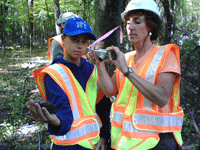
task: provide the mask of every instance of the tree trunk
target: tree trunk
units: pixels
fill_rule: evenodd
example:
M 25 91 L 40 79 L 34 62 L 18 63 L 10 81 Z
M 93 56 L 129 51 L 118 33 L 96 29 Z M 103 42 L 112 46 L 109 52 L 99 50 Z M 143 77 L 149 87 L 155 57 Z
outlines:
M 29 16 L 28 14 L 29 20 L 29 26 L 30 26 L 29 30 L 30 28 L 29 32 L 29 36 L 30 46 L 29 44 L 30 48 L 30 54 L 32 54 L 33 44 L 33 15 L 31 9 L 32 11 L 33 4 L 33 0 L 28 0 L 28 8 L 29 12 L 28 10 Z
M 0 19 L 0 34 L 1 32 L 0 36 L 2 44 L 2 50 L 4 53 L 5 49 L 6 42 L 5 39 L 5 24 L 6 20 L 5 19 L 8 9 L 7 5 L 6 7 L 7 0 L 3 0 L 5 1 L 2 3 L 1 2 L 0 9 L 1 7 L 0 16 L 4 16 Z
M 83 9 L 84 7 L 83 12 L 84 16 L 83 14 L 83 21 L 84 19 L 87 23 L 87 16 L 86 11 L 87 7 L 86 4 L 86 0 L 83 0 Z
M 41 33 L 41 37 L 42 45 L 44 45 L 45 33 L 45 28 L 44 21 L 42 21 L 41 24 L 42 32 Z
M 163 23 L 164 23 L 164 33 L 165 33 L 163 38 L 162 39 L 162 44 L 167 44 L 171 42 L 172 37 L 172 33 L 173 27 L 172 29 L 173 25 L 173 19 L 172 15 L 170 11 L 169 0 L 161 0 L 162 5 L 163 3 L 164 11 L 164 17 L 165 19 Z M 172 2 L 174 2 L 173 0 Z
M 59 0 L 54 0 L 54 14 L 55 22 L 56 32 L 57 36 L 59 34 L 61 34 L 61 30 L 59 26 L 56 25 L 56 23 L 59 18 L 60 13 Z
M 124 0 L 113 0 L 115 1 L 107 0 L 95 0 L 96 11 L 95 26 L 94 31 L 95 35 L 99 38 L 100 37 L 112 29 L 122 24 L 122 20 L 120 16 L 122 11 L 124 10 Z M 119 43 L 120 38 L 119 37 L 120 33 L 118 29 L 115 33 L 114 33 L 104 41 L 104 47 L 107 47 L 112 45 L 120 47 L 120 41 Z M 114 68 L 112 66 L 110 69 L 110 64 L 108 68 L 107 68 L 110 75 L 112 75 L 113 71 Z
M 44 38 L 43 40 L 43 44 L 44 44 L 44 40 L 47 39 L 53 35 L 55 35 L 57 32 L 55 32 L 55 28 L 57 30 L 54 25 L 52 27 L 52 24 L 56 24 L 55 23 L 53 19 L 52 20 L 49 14 L 49 7 L 47 1 L 48 0 L 45 0 L 46 10 L 46 15 L 48 19 L 47 21 L 43 21 L 42 30 L 43 28 L 43 34 L 42 34 Z M 59 31 L 58 29 L 58 33 L 60 33 L 60 29 L 58 27 Z M 50 32 L 47 33 L 46 31 L 45 33 L 46 29 Z M 60 11 L 58 15 L 56 15 L 57 17 L 60 13 Z M 58 4 L 59 6 L 59 1 Z M 47 26 L 48 26 L 48 28 L 46 27 Z M 57 25 L 55 26 L 57 27 Z M 46 24 L 46 26 L 45 25 Z
M 200 99 L 200 46 L 197 47 L 198 53 L 198 59 L 199 57 L 198 62 L 198 86 L 199 84 L 198 89 L 198 102 Z

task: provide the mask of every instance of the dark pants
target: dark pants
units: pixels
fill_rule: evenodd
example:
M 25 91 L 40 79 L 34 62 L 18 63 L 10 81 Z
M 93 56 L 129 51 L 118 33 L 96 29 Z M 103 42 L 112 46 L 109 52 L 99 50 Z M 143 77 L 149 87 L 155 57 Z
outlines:
M 182 149 L 178 144 L 175 139 L 173 133 L 162 133 L 158 136 L 160 136 L 160 140 L 159 143 L 153 148 L 149 150 L 180 150 Z
M 182 150 L 182 149 L 178 144 L 175 139 L 173 133 L 162 133 L 158 136 L 160 136 L 160 140 L 159 143 L 153 148 L 148 150 Z M 112 150 L 114 149 L 109 149 Z

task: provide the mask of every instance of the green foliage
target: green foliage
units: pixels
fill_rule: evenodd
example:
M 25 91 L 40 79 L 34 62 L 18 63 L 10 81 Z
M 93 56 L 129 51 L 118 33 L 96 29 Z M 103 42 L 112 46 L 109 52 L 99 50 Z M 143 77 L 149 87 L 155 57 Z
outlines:
M 0 119 L 0 143 L 12 143 L 9 149 L 13 149 L 18 150 L 23 149 L 23 146 L 27 145 L 28 146 L 30 145 L 30 141 L 36 144 L 38 143 L 38 140 L 43 143 L 50 143 L 49 134 L 46 129 L 45 125 L 41 125 L 40 129 L 42 136 L 38 139 L 39 135 L 35 136 L 25 137 L 29 135 L 23 135 L 23 137 L 17 133 L 18 129 L 28 123 L 35 123 L 30 114 L 29 110 L 27 109 L 28 101 L 31 99 L 41 99 L 40 93 L 32 93 L 31 91 L 36 89 L 36 85 L 31 73 L 33 69 L 35 69 L 41 64 L 37 64 L 35 68 L 29 68 L 31 65 L 30 61 L 34 64 L 34 57 L 36 60 L 38 56 L 46 56 L 46 48 L 42 48 L 40 51 L 38 48 L 38 54 L 36 53 L 32 56 L 29 55 L 28 49 L 14 50 L 7 50 L 6 53 L 0 53 L 0 61 L 1 65 L 0 70 L 1 75 L 0 78 L 0 112 L 1 110 Z M 22 67 L 25 63 L 28 67 Z M 33 145 L 31 149 L 35 149 Z M 48 58 L 45 57 L 44 60 Z M 42 64 L 45 65 L 47 64 Z
M 0 16 L 0 21 L 4 22 L 5 24 L 3 31 L 5 33 L 6 39 L 6 44 L 13 44 L 13 41 L 21 46 L 28 45 L 29 41 L 28 39 L 29 35 L 29 16 L 31 16 L 31 13 L 33 18 L 30 20 L 33 22 L 34 30 L 34 36 L 39 38 L 35 38 L 36 42 L 41 42 L 41 38 L 48 40 L 47 39 L 52 36 L 56 34 L 55 28 L 54 11 L 54 4 L 52 0 L 47 0 L 43 1 L 35 0 L 33 2 L 33 7 L 29 8 L 28 9 L 28 5 L 27 0 L 10 0 L 10 4 L 1 2 L 2 5 L 7 5 L 8 9 L 4 15 Z M 94 20 L 95 16 L 94 1 L 92 0 L 86 0 L 85 2 L 80 0 L 60 0 L 60 13 L 62 13 L 66 11 L 71 11 L 77 14 L 84 19 L 92 26 L 94 26 Z M 23 39 L 23 42 L 19 41 Z
M 52 0 L 33 0 L 33 9 L 28 9 L 27 0 L 10 0 L 10 3 L 4 3 L 4 1 L 0 1 L 0 6 L 4 6 L 8 7 L 8 11 L 1 15 L 0 16 L 0 23 L 5 22 L 5 27 L 0 29 L 5 33 L 6 46 L 10 48 L 4 52 L 0 52 L 0 101 L 0 124 L 3 123 L 0 127 L 0 142 L 13 142 L 15 146 L 13 149 L 21 149 L 21 143 L 26 145 L 30 144 L 30 139 L 23 141 L 19 141 L 20 138 L 14 136 L 15 130 L 28 122 L 34 123 L 26 107 L 28 100 L 32 98 L 35 99 L 41 98 L 40 94 L 33 94 L 31 91 L 36 89 L 36 85 L 31 75 L 31 71 L 37 68 L 22 68 L 20 65 L 24 63 L 29 63 L 30 60 L 39 56 L 46 57 L 46 52 L 47 40 L 55 34 L 54 5 Z M 192 50 L 197 46 L 200 39 L 200 10 L 199 12 L 200 5 L 199 0 L 180 0 L 176 1 L 173 10 L 171 8 L 171 1 L 169 1 L 171 12 L 174 20 L 171 43 L 176 43 L 180 47 L 181 55 L 182 78 L 181 83 L 182 94 L 181 105 L 184 109 L 185 114 L 184 121 L 183 136 L 185 145 L 198 143 L 198 139 L 192 123 L 191 118 L 188 112 L 186 104 L 184 102 L 188 103 L 196 120 L 198 125 L 200 126 L 199 118 L 200 114 L 199 110 L 200 106 L 198 93 L 199 89 L 199 76 L 200 72 L 198 72 L 199 58 L 198 52 Z M 95 9 L 94 0 L 60 0 L 60 13 L 67 11 L 71 11 L 77 14 L 88 22 L 92 28 L 95 26 Z M 35 48 L 31 57 L 27 49 L 16 49 L 16 45 L 25 46 L 29 41 L 29 19 L 28 14 L 33 13 L 34 33 L 34 40 Z M 129 42 L 126 33 L 124 33 L 124 46 L 123 50 L 130 49 L 133 47 Z M 49 135 L 45 132 L 42 139 L 44 143 L 50 143 Z M 39 136 L 34 136 L 34 141 L 36 144 Z M 2 134 L 11 132 L 13 136 L 8 136 L 8 134 Z M 161 0 L 155 0 L 160 4 Z
M 184 113 L 185 113 L 183 130 L 182 134 L 185 145 L 194 144 L 199 143 L 197 134 L 194 128 L 194 125 L 189 114 L 192 113 L 197 125 L 199 125 L 199 119 L 198 111 L 200 107 L 198 93 L 199 95 L 199 55 L 197 49 L 195 52 L 194 50 L 200 40 L 199 27 L 200 27 L 199 16 L 200 18 L 199 4 L 199 0 L 185 0 L 183 1 L 176 1 L 177 6 L 173 13 L 175 22 L 174 27 L 176 28 L 173 33 L 172 42 L 177 44 L 180 48 L 181 56 L 181 70 L 182 74 L 181 83 L 181 105 L 184 109 Z

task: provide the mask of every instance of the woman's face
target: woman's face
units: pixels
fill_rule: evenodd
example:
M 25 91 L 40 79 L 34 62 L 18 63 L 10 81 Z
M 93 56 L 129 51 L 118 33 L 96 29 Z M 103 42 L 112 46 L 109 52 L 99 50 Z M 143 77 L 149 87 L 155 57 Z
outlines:
M 135 45 L 139 44 L 144 42 L 149 34 L 149 30 L 146 24 L 145 17 L 144 15 L 131 14 L 128 18 L 128 19 L 126 23 L 126 28 L 130 42 Z

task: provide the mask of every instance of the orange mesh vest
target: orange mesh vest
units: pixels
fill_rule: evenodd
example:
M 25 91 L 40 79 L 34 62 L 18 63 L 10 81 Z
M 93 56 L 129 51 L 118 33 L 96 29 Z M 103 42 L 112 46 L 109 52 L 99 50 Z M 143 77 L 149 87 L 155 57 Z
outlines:
M 116 101 L 113 105 L 111 111 L 111 144 L 112 148 L 117 149 L 135 149 L 140 148 L 144 150 L 152 148 L 156 146 L 159 140 L 159 133 L 173 132 L 176 139 L 179 144 L 182 145 L 182 139 L 180 133 L 182 129 L 183 119 L 184 114 L 182 108 L 179 106 L 180 102 L 180 77 L 177 77 L 174 82 L 172 93 L 170 99 L 168 103 L 164 108 L 160 108 L 154 103 L 150 101 L 140 93 L 137 89 L 127 78 L 123 76 L 121 72 L 117 68 L 116 73 L 116 78 L 118 89 L 118 96 Z M 169 51 L 174 51 L 180 66 L 180 54 L 178 46 L 174 44 L 171 44 L 156 48 L 150 58 L 143 64 L 139 72 L 139 76 L 155 85 L 157 80 L 158 75 L 164 64 L 166 58 Z M 133 63 L 133 59 L 135 52 L 131 52 L 126 54 L 127 62 L 128 66 L 131 67 Z
M 93 149 L 98 142 L 100 138 L 99 135 L 101 124 L 101 122 L 99 118 L 96 113 L 95 109 L 97 93 L 97 85 L 96 77 L 97 73 L 95 73 L 96 69 L 96 65 L 87 83 L 86 87 L 86 91 L 84 91 L 79 83 L 76 79 L 73 74 L 69 68 L 62 64 L 55 64 L 44 68 L 37 77 L 37 84 L 40 91 L 44 100 L 46 100 L 46 94 L 44 84 L 44 78 L 46 74 L 50 75 L 53 80 L 61 87 L 69 99 L 70 105 L 72 110 L 74 121 L 73 121 L 71 129 L 67 134 L 63 135 L 56 136 L 52 136 L 53 142 L 58 145 L 71 145 L 78 144 L 86 148 Z
M 65 49 L 63 45 L 62 38 L 61 40 L 61 35 L 56 35 L 58 36 L 55 36 L 49 39 L 48 42 L 48 46 L 47 55 L 49 59 L 49 61 L 52 61 L 51 55 L 50 54 L 49 47 L 51 43 L 52 40 L 55 40 L 62 46 L 64 55 L 65 53 Z

